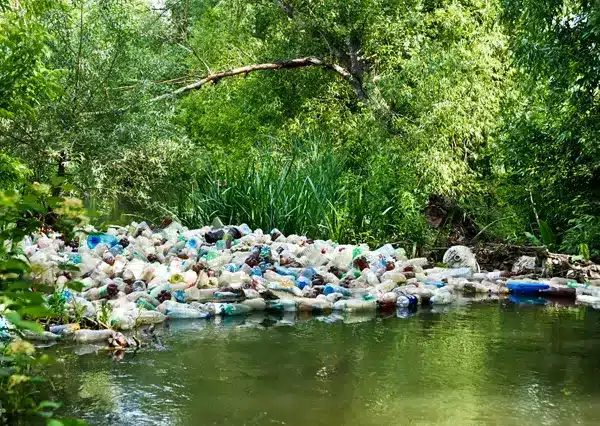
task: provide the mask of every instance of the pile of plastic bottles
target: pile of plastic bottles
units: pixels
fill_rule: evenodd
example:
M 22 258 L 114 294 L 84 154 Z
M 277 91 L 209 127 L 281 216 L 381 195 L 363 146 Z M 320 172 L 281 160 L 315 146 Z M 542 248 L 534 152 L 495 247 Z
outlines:
M 450 267 L 435 267 L 425 258 L 408 259 L 404 251 L 387 244 L 372 251 L 367 245 L 343 245 L 296 235 L 285 236 L 275 228 L 268 234 L 259 229 L 251 230 L 247 225 L 223 226 L 219 223 L 190 230 L 173 221 L 162 229 L 152 229 L 146 222 L 133 223 L 126 227 L 112 226 L 103 234 L 91 228 L 78 231 L 74 240 L 67 246 L 59 234 L 33 236 L 24 241 L 23 249 L 31 262 L 34 280 L 55 286 L 64 295 L 69 311 L 97 320 L 104 314 L 104 326 L 114 330 L 129 330 L 141 325 L 160 323 L 170 318 L 205 318 L 221 315 L 242 315 L 254 311 L 366 312 L 381 309 L 414 307 L 425 304 L 440 305 L 452 304 L 460 294 L 553 296 L 571 298 L 593 306 L 600 306 L 600 287 L 555 280 L 545 282 L 520 279 L 508 271 L 481 272 L 470 250 L 460 245 L 449 249 L 443 261 Z M 105 340 L 110 334 L 110 330 L 80 330 L 70 324 L 49 329 L 46 337 L 71 334 L 76 341 Z M 82 291 L 61 290 L 69 280 L 79 280 L 83 285 Z

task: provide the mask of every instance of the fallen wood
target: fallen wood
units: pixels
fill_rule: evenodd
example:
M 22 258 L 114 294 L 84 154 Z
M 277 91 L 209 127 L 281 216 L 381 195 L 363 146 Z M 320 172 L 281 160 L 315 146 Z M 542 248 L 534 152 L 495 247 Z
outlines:
M 541 277 L 561 277 L 581 282 L 600 279 L 600 266 L 592 262 L 583 260 L 579 256 L 549 252 L 546 247 L 513 245 L 509 244 L 492 244 L 488 243 L 471 247 L 480 266 L 484 270 L 511 270 L 515 272 L 534 273 Z M 529 257 L 534 266 L 534 270 L 514 271 L 515 265 L 523 264 L 524 256 Z

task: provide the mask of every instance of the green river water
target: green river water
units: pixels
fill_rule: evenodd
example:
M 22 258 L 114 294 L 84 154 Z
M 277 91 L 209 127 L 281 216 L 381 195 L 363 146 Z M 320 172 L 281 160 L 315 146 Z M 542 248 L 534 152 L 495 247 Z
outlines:
M 111 425 L 547 425 L 600 425 L 600 313 L 582 308 L 518 305 L 504 301 L 436 310 L 423 309 L 408 317 L 405 311 L 335 320 L 337 318 L 258 317 L 171 322 L 167 327 L 157 329 L 154 342 L 135 353 L 126 353 L 122 359 L 88 346 L 56 346 L 46 351 L 56 357 L 55 396 L 65 403 L 60 414 L 87 419 L 90 424 Z

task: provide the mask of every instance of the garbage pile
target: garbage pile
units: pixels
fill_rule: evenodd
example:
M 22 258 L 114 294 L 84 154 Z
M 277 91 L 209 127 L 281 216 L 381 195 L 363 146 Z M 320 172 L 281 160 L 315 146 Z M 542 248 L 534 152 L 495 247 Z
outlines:
M 454 303 L 459 294 L 518 295 L 567 298 L 600 308 L 600 286 L 557 278 L 542 281 L 519 277 L 520 271 L 481 271 L 470 249 L 463 246 L 450 247 L 443 257 L 445 267 L 436 267 L 426 258 L 407 258 L 405 251 L 387 244 L 372 251 L 368 245 L 345 245 L 294 235 L 285 236 L 275 228 L 268 234 L 259 229 L 253 231 L 246 225 L 224 226 L 217 220 L 213 225 L 191 230 L 174 221 L 160 229 L 153 229 L 145 222 L 133 223 L 126 227 L 110 226 L 104 234 L 90 227 L 78 231 L 74 240 L 67 245 L 59 234 L 37 235 L 24 240 L 23 248 L 32 266 L 34 281 L 53 285 L 62 295 L 70 312 L 100 323 L 107 330 L 84 330 L 76 324 L 53 325 L 41 338 L 49 340 L 67 336 L 78 342 L 103 341 L 122 348 L 137 344 L 116 332 L 159 323 L 169 319 L 194 319 L 245 314 L 255 311 L 312 312 L 323 313 L 333 311 L 349 313 L 395 308 L 412 308 L 422 305 L 445 305 Z M 71 280 L 78 280 L 84 285 L 81 292 L 69 290 L 64 286 Z

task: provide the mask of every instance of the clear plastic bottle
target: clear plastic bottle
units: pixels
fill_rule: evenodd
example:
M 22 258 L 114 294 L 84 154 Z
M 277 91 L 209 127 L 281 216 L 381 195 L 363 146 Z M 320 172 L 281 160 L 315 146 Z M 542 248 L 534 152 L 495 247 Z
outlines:
M 84 343 L 102 341 L 107 341 L 109 337 L 113 336 L 115 333 L 115 331 L 109 329 L 103 330 L 98 330 L 83 329 L 73 332 L 73 340 L 79 343 Z
M 345 300 L 339 300 L 333 304 L 333 309 L 348 312 L 373 311 L 377 309 L 377 300 L 350 299 Z

